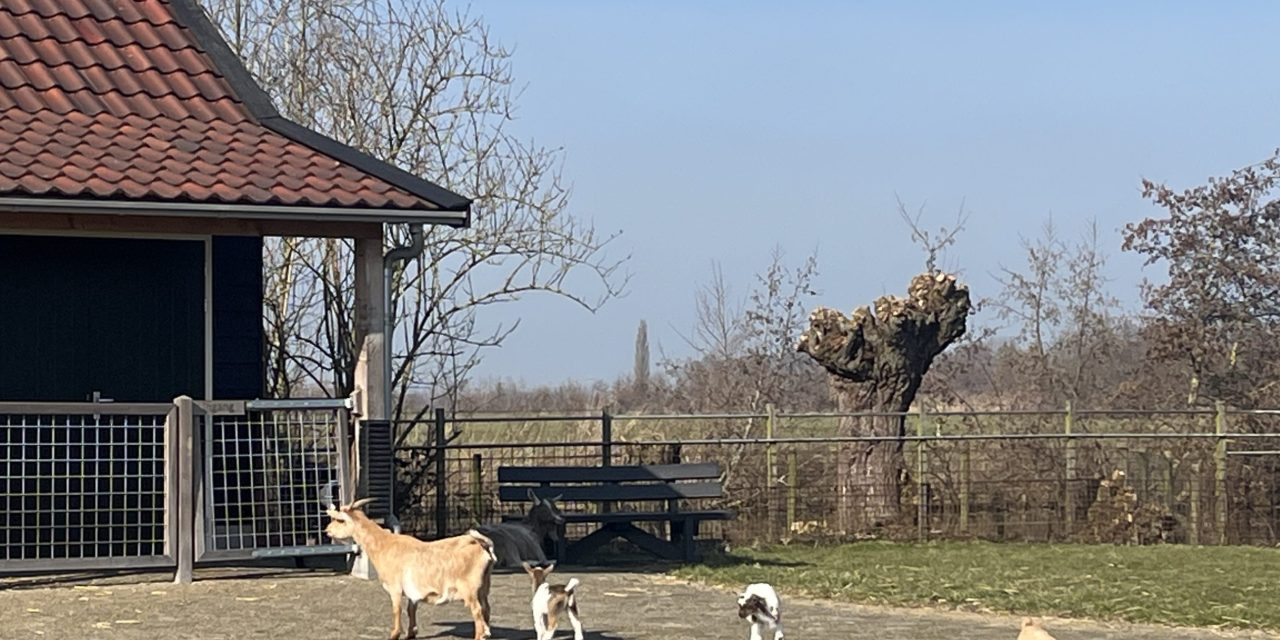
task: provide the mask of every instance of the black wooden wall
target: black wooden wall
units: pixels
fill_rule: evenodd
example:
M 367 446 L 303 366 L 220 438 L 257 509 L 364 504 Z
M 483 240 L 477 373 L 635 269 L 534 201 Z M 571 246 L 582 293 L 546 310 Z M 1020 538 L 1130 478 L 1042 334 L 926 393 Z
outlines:
M 183 393 L 199 399 L 205 396 L 205 242 L 198 240 L 143 239 L 10 235 L 0 234 L 0 401 L 85 401 L 93 390 L 117 401 L 166 402 Z M 262 395 L 262 241 L 255 237 L 215 237 L 212 244 L 213 360 L 214 398 L 251 399 Z

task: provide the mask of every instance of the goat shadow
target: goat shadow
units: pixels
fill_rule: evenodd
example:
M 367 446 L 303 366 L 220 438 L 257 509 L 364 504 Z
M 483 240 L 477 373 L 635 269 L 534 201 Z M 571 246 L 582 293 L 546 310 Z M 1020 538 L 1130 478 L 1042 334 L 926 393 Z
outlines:
M 435 626 L 444 626 L 444 630 L 430 636 L 418 636 L 422 638 L 471 638 L 474 634 L 474 626 L 470 621 L 454 623 L 438 622 Z M 492 640 L 528 640 L 535 637 L 537 633 L 532 629 L 518 629 L 491 625 L 490 628 Z M 584 629 L 584 640 L 624 640 L 621 636 L 610 635 L 604 632 Z M 566 625 L 557 629 L 557 637 L 564 638 L 571 638 L 572 630 Z

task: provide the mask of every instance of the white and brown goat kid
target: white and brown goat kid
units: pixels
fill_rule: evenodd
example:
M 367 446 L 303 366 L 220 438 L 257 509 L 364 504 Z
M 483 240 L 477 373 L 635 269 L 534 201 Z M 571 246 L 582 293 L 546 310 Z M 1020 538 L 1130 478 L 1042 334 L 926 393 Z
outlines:
M 738 598 L 739 618 L 747 620 L 750 624 L 749 640 L 763 640 L 768 637 L 772 640 L 782 640 L 784 636 L 782 627 L 780 599 L 772 586 L 766 583 L 754 583 L 747 586 Z M 765 636 L 768 631 L 772 632 L 772 636 Z
M 532 579 L 533 595 L 531 603 L 536 634 L 536 640 L 551 640 L 562 616 L 567 616 L 574 631 L 574 640 L 583 640 L 584 636 L 576 601 L 575 591 L 579 583 L 578 578 L 571 578 L 566 585 L 553 585 L 546 582 L 546 578 L 555 568 L 554 562 L 544 566 L 535 566 L 525 561 L 522 566 Z
M 369 519 L 360 508 L 373 499 L 365 498 L 340 508 L 331 505 L 327 512 L 331 519 L 325 533 L 336 539 L 353 540 L 370 559 L 384 588 L 391 597 L 393 622 L 390 638 L 394 640 L 402 636 L 401 615 L 402 601 L 407 599 L 408 627 L 402 637 L 408 639 L 417 636 L 417 605 L 426 599 L 437 605 L 460 600 L 469 608 L 475 625 L 474 639 L 479 640 L 489 637 L 490 606 L 488 601 L 492 566 L 496 561 L 491 540 L 473 529 L 462 535 L 429 542 L 386 530 Z

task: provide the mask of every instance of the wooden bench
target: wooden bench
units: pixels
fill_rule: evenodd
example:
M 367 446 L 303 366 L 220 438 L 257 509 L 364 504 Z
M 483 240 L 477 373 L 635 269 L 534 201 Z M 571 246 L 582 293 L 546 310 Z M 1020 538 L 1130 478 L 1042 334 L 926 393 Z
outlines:
M 724 494 L 720 479 L 721 471 L 718 463 L 593 467 L 546 466 L 542 467 L 499 467 L 498 474 L 500 501 L 511 503 L 529 503 L 531 490 L 539 499 L 557 498 L 560 503 L 593 503 L 598 506 L 594 513 L 562 511 L 566 523 L 593 523 L 601 526 L 582 539 L 566 545 L 562 529 L 555 555 L 558 561 L 576 562 L 613 539 L 623 538 L 643 549 L 660 557 L 673 560 L 694 561 L 697 555 L 694 541 L 702 521 L 733 519 L 733 512 L 725 510 L 681 510 L 679 501 L 721 498 Z M 668 524 L 668 537 L 664 540 L 636 526 L 637 522 L 664 522 Z M 616 503 L 665 503 L 665 509 L 634 511 L 615 511 Z M 518 520 L 522 516 L 508 516 L 505 520 Z

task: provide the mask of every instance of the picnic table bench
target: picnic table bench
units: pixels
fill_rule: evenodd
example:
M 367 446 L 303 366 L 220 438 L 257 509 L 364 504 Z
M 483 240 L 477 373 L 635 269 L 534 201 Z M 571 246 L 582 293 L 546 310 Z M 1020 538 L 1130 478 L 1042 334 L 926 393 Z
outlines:
M 697 556 L 694 542 L 701 521 L 732 519 L 734 514 L 727 510 L 682 510 L 680 501 L 721 498 L 725 494 L 720 481 L 721 469 L 718 463 L 693 463 L 687 464 L 584 467 L 562 466 L 505 466 L 498 469 L 499 497 L 502 502 L 531 502 L 530 491 L 540 499 L 556 498 L 563 503 L 594 503 L 599 507 L 592 512 L 561 511 L 566 523 L 588 523 L 601 525 L 588 535 L 571 543 L 566 543 L 562 527 L 554 555 L 558 561 L 576 562 L 601 546 L 617 538 L 622 538 L 657 556 L 672 560 L 695 561 Z M 666 522 L 669 536 L 664 540 L 636 526 L 640 522 Z M 617 503 L 665 503 L 665 508 L 638 511 L 614 510 Z M 508 516 L 506 520 L 518 520 L 521 516 Z

